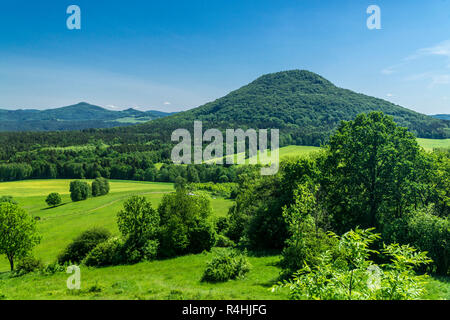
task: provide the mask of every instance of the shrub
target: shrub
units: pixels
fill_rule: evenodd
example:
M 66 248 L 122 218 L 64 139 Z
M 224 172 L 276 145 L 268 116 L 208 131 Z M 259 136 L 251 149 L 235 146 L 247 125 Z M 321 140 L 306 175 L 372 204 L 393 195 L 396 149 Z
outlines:
M 243 278 L 250 270 L 250 265 L 246 256 L 235 250 L 227 249 L 221 249 L 216 252 L 212 260 L 208 262 L 201 281 L 210 282 L 224 282 L 230 280 L 239 278 Z
M 84 264 L 88 266 L 99 267 L 104 266 L 117 265 L 123 263 L 125 259 L 123 249 L 124 251 L 124 242 L 119 238 L 115 237 L 107 240 L 98 244 L 95 248 L 91 250 L 83 261 L 83 265 Z
M 384 225 L 383 232 L 383 239 L 389 243 L 394 243 L 409 244 L 419 249 L 428 253 L 428 255 L 434 262 L 426 267 L 430 271 L 442 275 L 450 274 L 450 223 L 449 218 L 442 218 L 435 215 L 434 205 L 430 205 L 429 207 L 418 209 L 403 217 L 390 221 Z
M 188 249 L 190 253 L 200 253 L 205 250 L 209 250 L 215 245 L 216 241 L 216 233 L 213 224 L 207 222 L 199 221 L 190 229 L 189 234 L 189 239 L 190 243 Z
M 159 240 L 148 240 L 143 244 L 139 247 L 136 247 L 134 243 L 128 240 L 129 241 L 125 241 L 123 248 L 123 256 L 122 263 L 127 263 L 132 264 L 137 263 L 143 261 L 150 261 L 156 258 L 159 246 Z
M 340 237 L 334 234 L 329 235 L 339 241 L 338 247 L 341 252 L 341 259 L 333 259 L 331 252 L 327 250 L 319 255 L 319 260 L 316 266 L 312 267 L 306 264 L 302 269 L 295 273 L 293 279 L 279 284 L 272 289 L 275 290 L 281 287 L 289 288 L 291 300 L 406 300 L 420 298 L 424 292 L 424 288 L 426 276 L 417 276 L 412 269 L 418 266 L 430 262 L 425 253 L 417 252 L 414 248 L 393 244 L 383 247 L 382 253 L 390 258 L 390 263 L 379 266 L 369 260 L 370 256 L 379 255 L 380 253 L 370 249 L 370 245 L 380 237 L 376 234 L 372 234 L 372 229 L 363 230 L 358 229 L 346 233 Z
M 37 271 L 43 268 L 43 264 L 41 260 L 36 258 L 32 256 L 26 256 L 19 260 L 16 267 L 15 272 L 18 275 L 22 275 L 36 271 Z
M 54 207 L 58 205 L 61 204 L 62 200 L 60 194 L 58 193 L 51 193 L 47 196 L 46 201 L 47 204 L 49 205 L 47 206 Z
M 145 197 L 133 196 L 124 203 L 124 209 L 117 214 L 118 220 L 118 227 L 125 241 L 125 249 L 129 264 L 130 263 L 135 263 L 144 260 L 152 260 L 156 254 L 158 243 L 157 239 L 158 235 L 160 219 L 159 214 L 146 199 Z
M 221 234 L 218 234 L 216 237 L 216 247 L 235 247 L 235 243 L 232 240 L 225 236 Z
M 59 256 L 57 261 L 61 264 L 68 262 L 76 263 L 80 263 L 87 255 L 87 254 L 99 244 L 105 241 L 110 237 L 110 233 L 108 230 L 101 228 L 93 228 L 86 231 L 73 240 Z
M 76 202 L 77 201 L 86 200 L 89 196 L 91 194 L 91 190 L 89 184 L 85 182 L 77 180 L 76 181 L 72 181 L 70 184 L 70 194 L 72 201 Z
M 92 183 L 92 196 L 96 197 L 108 194 L 110 189 L 109 183 L 107 179 L 100 177 L 98 178 L 96 178 Z
M 423 251 L 426 251 L 428 255 L 433 261 L 433 269 L 432 271 L 438 274 L 445 275 L 450 273 L 450 220 L 447 218 L 441 218 L 432 214 L 432 207 L 416 211 L 408 221 L 407 230 L 407 243 Z
M 281 278 L 285 278 L 290 276 L 297 271 L 304 267 L 305 263 L 312 267 L 317 266 L 320 261 L 320 254 L 326 251 L 330 251 L 331 256 L 335 259 L 339 256 L 335 239 L 328 237 L 323 231 L 319 230 L 317 233 L 313 231 L 304 233 L 298 242 L 296 239 L 291 239 L 287 240 L 286 245 L 282 252 L 282 257 L 279 264 L 282 270 L 281 274 Z
M 176 193 L 164 195 L 163 199 L 158 209 L 161 219 L 159 236 L 160 246 L 159 255 L 163 257 L 170 257 L 184 254 L 201 252 L 204 250 L 209 250 L 214 245 L 215 239 L 215 231 L 212 224 L 209 221 L 212 211 L 209 198 L 204 195 L 193 195 L 188 193 L 183 189 L 178 189 Z
M 5 196 L 1 196 L 0 199 L 0 203 L 7 202 L 14 204 L 18 204 L 17 203 L 13 198 L 12 196 L 6 195 Z
M 68 263 L 66 263 L 63 265 L 59 264 L 58 262 L 54 262 L 47 265 L 42 269 L 42 273 L 46 275 L 50 275 L 54 274 L 58 272 L 65 272 L 66 270 L 66 265 L 68 265 Z
M 226 234 L 230 226 L 230 223 L 228 218 L 226 217 L 219 217 L 216 221 L 216 232 L 219 234 Z

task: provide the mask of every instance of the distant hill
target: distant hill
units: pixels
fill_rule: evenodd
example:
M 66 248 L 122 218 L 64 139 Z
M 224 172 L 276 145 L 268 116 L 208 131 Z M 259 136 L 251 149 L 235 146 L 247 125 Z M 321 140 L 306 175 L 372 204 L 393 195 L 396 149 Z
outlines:
M 122 111 L 114 111 L 110 110 L 83 102 L 73 105 L 54 109 L 40 110 L 27 109 L 23 110 L 8 110 L 0 109 L 0 131 L 38 131 L 71 130 L 78 130 L 90 128 L 106 128 L 120 126 L 125 126 L 145 122 L 167 116 L 171 114 L 159 111 L 148 111 L 144 112 L 130 108 Z
M 450 120 L 450 114 L 438 114 L 436 115 L 431 116 L 438 119 L 449 120 Z
M 171 139 L 169 133 L 176 128 L 192 128 L 193 120 L 202 120 L 205 128 L 213 127 L 222 129 L 229 128 L 279 128 L 281 135 L 281 145 L 319 145 L 325 141 L 340 121 L 354 119 L 357 114 L 375 111 L 380 111 L 393 116 L 396 122 L 400 125 L 408 128 L 419 137 L 426 138 L 441 138 L 450 137 L 450 121 L 430 117 L 380 99 L 357 93 L 350 90 L 339 88 L 324 78 L 312 72 L 302 70 L 294 70 L 265 75 L 245 86 L 219 99 L 196 108 L 172 116 L 148 123 L 127 128 L 126 131 L 143 132 L 158 132 L 154 134 L 165 140 Z

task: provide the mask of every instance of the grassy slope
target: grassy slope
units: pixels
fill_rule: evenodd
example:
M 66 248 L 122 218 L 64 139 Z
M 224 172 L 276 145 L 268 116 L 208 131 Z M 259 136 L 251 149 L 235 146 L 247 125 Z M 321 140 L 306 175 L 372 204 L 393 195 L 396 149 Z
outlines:
M 7 279 L 7 273 L 0 274 L 0 294 L 9 299 L 134 299 L 138 298 L 153 299 L 179 299 L 183 298 L 202 299 L 268 299 L 285 298 L 284 293 L 272 294 L 268 289 L 279 274 L 279 269 L 273 265 L 279 260 L 277 256 L 250 259 L 253 267 L 252 271 L 246 280 L 233 281 L 222 284 L 204 284 L 199 281 L 205 264 L 211 257 L 211 253 L 181 257 L 167 260 L 141 263 L 136 265 L 96 269 L 82 267 L 82 290 L 76 296 L 65 288 L 68 275 L 61 273 L 50 276 L 30 275 L 19 278 Z M 43 238 L 41 244 L 35 249 L 35 255 L 41 258 L 48 263 L 54 261 L 58 253 L 80 232 L 92 226 L 103 226 L 117 233 L 115 218 L 116 213 L 121 207 L 124 200 L 133 194 L 144 194 L 156 207 L 164 193 L 173 191 L 173 184 L 124 181 L 111 181 L 111 193 L 106 196 L 75 203 L 70 202 L 68 188 L 69 180 L 32 180 L 16 182 L 0 183 L 0 195 L 10 194 L 32 215 L 42 217 L 38 224 Z M 47 194 L 54 191 L 62 193 L 63 205 L 56 208 L 48 209 L 44 201 Z M 225 215 L 232 201 L 218 198 L 211 200 L 215 216 Z M 9 269 L 6 261 L 3 257 L 0 261 L 0 271 L 4 272 Z M 103 290 L 99 293 L 90 293 L 88 289 L 97 284 Z

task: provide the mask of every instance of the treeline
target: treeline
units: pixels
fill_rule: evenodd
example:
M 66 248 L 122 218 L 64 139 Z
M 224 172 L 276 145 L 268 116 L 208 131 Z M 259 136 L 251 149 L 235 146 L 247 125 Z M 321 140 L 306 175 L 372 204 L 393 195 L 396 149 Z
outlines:
M 20 152 L 15 154 L 5 163 L 0 163 L 0 181 L 9 181 L 29 179 L 94 179 L 100 177 L 111 179 L 166 182 L 175 182 L 176 178 L 180 176 L 192 183 L 207 182 L 236 182 L 236 173 L 239 169 L 233 166 L 197 165 L 180 166 L 170 163 L 167 159 L 170 149 L 159 149 L 157 145 L 147 144 L 141 146 L 135 145 L 125 145 L 109 146 L 101 144 L 77 147 L 57 148 L 44 148 L 31 152 Z M 158 167 L 154 165 L 159 162 L 164 162 Z

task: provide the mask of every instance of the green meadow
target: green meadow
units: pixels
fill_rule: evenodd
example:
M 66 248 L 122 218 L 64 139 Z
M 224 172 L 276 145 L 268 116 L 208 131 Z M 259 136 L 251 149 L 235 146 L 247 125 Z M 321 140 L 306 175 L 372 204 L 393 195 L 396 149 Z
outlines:
M 31 274 L 17 278 L 9 278 L 9 265 L 3 256 L 0 260 L 0 297 L 8 299 L 222 299 L 277 299 L 286 298 L 284 293 L 273 294 L 269 289 L 274 283 L 279 273 L 276 263 L 279 259 L 277 255 L 262 257 L 250 257 L 252 270 L 246 279 L 219 284 L 201 284 L 200 279 L 206 262 L 211 258 L 211 252 L 158 261 L 140 263 L 135 265 L 101 268 L 82 267 L 82 290 L 75 293 L 66 289 L 67 274 L 61 273 L 49 276 Z M 35 217 L 40 217 L 38 227 L 43 239 L 33 252 L 46 263 L 52 263 L 64 247 L 75 237 L 83 231 L 94 226 L 103 226 L 114 233 L 118 232 L 116 225 L 116 215 L 125 200 L 132 195 L 145 195 L 156 208 L 164 194 L 173 191 L 173 184 L 110 180 L 111 191 L 108 195 L 74 203 L 70 199 L 68 190 L 70 180 L 32 180 L 26 181 L 0 183 L 0 195 L 12 195 L 19 204 Z M 212 198 L 212 207 L 215 216 L 224 216 L 233 202 L 220 198 Z M 48 208 L 44 200 L 50 192 L 58 192 L 62 195 L 63 204 L 55 208 Z
M 433 149 L 438 148 L 450 149 L 450 139 L 427 139 L 417 138 L 418 142 L 424 149 L 428 151 L 432 151 Z

